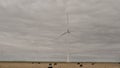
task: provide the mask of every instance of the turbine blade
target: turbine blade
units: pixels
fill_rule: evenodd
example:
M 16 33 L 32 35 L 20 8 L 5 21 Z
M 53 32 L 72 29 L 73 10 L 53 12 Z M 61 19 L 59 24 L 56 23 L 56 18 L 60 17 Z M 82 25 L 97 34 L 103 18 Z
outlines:
M 67 34 L 67 32 L 65 32 L 61 34 L 56 38 L 58 39 L 63 36 Z
M 56 36 L 58 37 L 52 40 L 55 41 L 56 40 L 67 34 L 67 32 L 65 32 L 63 33 L 58 36 Z

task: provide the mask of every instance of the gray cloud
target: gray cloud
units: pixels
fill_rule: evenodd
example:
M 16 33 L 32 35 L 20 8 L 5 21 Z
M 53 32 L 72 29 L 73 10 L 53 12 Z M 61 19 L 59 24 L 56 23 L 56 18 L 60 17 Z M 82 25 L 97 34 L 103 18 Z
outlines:
M 86 61 L 92 61 L 99 62 L 103 61 L 104 62 L 119 62 L 120 46 L 119 47 L 120 41 L 120 25 L 119 21 L 120 15 L 119 17 L 120 11 L 119 5 L 120 1 L 118 0 L 66 0 L 11 0 L 13 1 L 7 0 L 0 0 L 0 60 L 5 61 L 36 61 L 66 61 L 67 59 L 68 54 L 70 58 L 69 60 L 74 62 L 81 61 L 79 62 Z M 69 24 L 67 24 L 66 13 L 64 12 L 68 12 L 69 16 Z M 62 35 L 62 33 L 66 32 L 67 29 L 69 29 L 70 33 L 68 31 L 66 34 Z M 60 37 L 58 36 L 63 35 Z

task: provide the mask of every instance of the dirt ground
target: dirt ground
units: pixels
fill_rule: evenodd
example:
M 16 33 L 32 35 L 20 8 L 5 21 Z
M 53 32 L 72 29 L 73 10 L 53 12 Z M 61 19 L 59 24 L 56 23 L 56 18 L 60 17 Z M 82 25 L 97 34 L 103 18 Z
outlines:
M 118 63 L 47 63 L 33 62 L 0 62 L 0 68 L 120 68 L 120 64 Z

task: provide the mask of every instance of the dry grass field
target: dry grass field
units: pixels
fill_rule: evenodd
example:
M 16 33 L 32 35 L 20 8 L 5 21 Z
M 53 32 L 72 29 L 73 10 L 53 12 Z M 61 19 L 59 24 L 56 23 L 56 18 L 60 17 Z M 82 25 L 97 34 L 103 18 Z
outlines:
M 120 64 L 118 63 L 47 63 L 33 62 L 0 62 L 0 68 L 120 68 Z

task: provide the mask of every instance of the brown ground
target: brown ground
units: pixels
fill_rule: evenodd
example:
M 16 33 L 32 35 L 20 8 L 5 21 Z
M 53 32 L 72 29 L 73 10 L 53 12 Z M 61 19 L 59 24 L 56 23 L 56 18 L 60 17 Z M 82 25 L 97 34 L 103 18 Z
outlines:
M 34 63 L 30 62 L 26 63 L 28 62 L 24 63 L 20 63 L 16 62 L 17 63 L 13 62 L 12 63 L 10 62 L 0 62 L 0 68 L 47 68 L 51 67 L 51 64 L 52 64 L 52 67 L 55 68 L 120 68 L 120 64 L 117 63 L 36 63 L 38 62 Z

